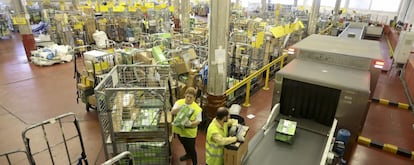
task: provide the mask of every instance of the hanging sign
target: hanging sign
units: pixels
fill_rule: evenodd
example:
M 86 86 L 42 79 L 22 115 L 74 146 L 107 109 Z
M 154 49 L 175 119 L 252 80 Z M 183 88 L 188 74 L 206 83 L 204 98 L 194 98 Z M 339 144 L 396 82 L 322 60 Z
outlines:
M 27 18 L 23 17 L 17 16 L 19 17 L 13 17 L 12 20 L 13 24 L 16 25 L 23 25 L 27 24 L 26 19 Z

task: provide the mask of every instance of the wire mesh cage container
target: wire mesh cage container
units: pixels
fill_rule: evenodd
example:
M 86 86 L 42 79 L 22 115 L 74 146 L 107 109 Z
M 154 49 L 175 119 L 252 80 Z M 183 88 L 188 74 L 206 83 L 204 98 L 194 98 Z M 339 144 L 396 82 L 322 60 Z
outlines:
M 170 131 L 167 120 L 167 111 L 171 106 L 171 102 L 166 101 L 169 95 L 169 85 L 170 69 L 169 65 L 119 65 L 114 67 L 95 89 L 96 100 L 97 99 L 99 118 L 106 157 L 107 159 L 124 151 L 129 151 L 133 156 L 135 164 L 169 164 L 170 158 L 169 136 L 171 131 Z
M 3 153 L 0 153 L 0 164 L 6 165 L 21 164 L 29 164 L 29 160 L 27 158 L 27 152 L 24 150 L 16 150 L 7 152 Z
M 85 150 L 83 139 L 80 128 L 78 119 L 75 113 L 69 112 L 29 126 L 22 132 L 22 137 L 26 150 L 27 157 L 31 165 L 42 164 L 65 164 L 88 165 L 88 162 Z
M 247 31 L 239 30 L 241 31 L 237 31 L 233 33 L 232 34 L 232 40 L 233 42 L 248 43 L 249 41 L 249 39 Z

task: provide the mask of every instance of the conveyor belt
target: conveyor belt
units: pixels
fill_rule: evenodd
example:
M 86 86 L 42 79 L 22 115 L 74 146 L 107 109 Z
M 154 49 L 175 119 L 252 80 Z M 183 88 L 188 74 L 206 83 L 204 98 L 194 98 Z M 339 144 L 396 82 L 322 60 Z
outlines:
M 321 134 L 317 133 L 298 127 L 296 130 L 295 138 L 293 144 L 289 144 L 277 141 L 274 140 L 276 127 L 278 122 L 276 122 L 271 129 L 271 131 L 260 140 L 255 147 L 249 147 L 249 153 L 245 159 L 243 164 L 248 165 L 260 164 L 263 165 L 281 164 L 308 165 L 313 164 L 311 165 L 319 164 L 327 141 L 328 137 Z M 261 132 L 255 135 L 256 136 L 261 136 L 259 134 L 264 134 Z
M 355 34 L 355 37 L 354 38 L 357 39 L 362 39 L 363 36 L 362 36 L 364 29 L 362 28 L 353 28 L 349 27 L 345 29 L 340 35 L 340 37 L 348 38 L 352 38 L 354 37 L 351 37 L 347 36 L 351 33 Z
M 359 22 L 350 22 L 348 26 L 345 29 L 339 36 L 339 37 L 346 38 L 352 38 L 360 40 L 362 40 L 364 36 L 365 30 L 365 29 L 368 25 L 367 23 Z M 351 33 L 355 34 L 355 37 L 351 37 L 347 36 Z

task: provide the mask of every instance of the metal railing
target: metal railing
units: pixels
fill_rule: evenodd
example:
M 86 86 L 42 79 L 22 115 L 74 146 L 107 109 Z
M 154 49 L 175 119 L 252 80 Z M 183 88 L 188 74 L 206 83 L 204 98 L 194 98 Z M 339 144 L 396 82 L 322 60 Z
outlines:
M 233 93 L 238 89 L 245 85 L 246 85 L 245 101 L 244 102 L 242 105 L 245 107 L 249 107 L 250 105 L 250 97 L 251 83 L 252 79 L 256 78 L 257 76 L 262 75 L 262 73 L 266 71 L 266 75 L 264 87 L 261 89 L 265 90 L 269 90 L 269 83 L 270 71 L 271 67 L 276 66 L 279 62 L 280 68 L 281 69 L 282 68 L 286 57 L 288 57 L 288 53 L 284 53 L 276 59 L 271 62 L 241 81 L 237 84 L 226 90 L 225 94 L 228 96 Z
M 26 163 L 30 163 L 29 162 L 27 158 L 27 152 L 24 150 L 18 149 L 20 150 L 16 150 L 4 153 L 0 153 L 0 163 L 4 163 L 6 162 L 2 162 L 5 159 L 7 161 L 8 165 L 11 165 L 17 162 L 12 162 L 12 158 L 11 157 L 17 158 L 13 156 L 16 156 L 14 155 L 20 154 L 24 156 L 21 161 L 26 161 Z M 16 159 L 15 159 L 16 161 L 18 160 Z M 4 156 L 4 159 L 3 158 Z M 25 159 L 27 160 L 24 160 Z
M 118 163 L 125 163 L 127 165 L 134 165 L 133 158 L 133 157 L 132 153 L 128 151 L 125 151 L 108 160 L 101 164 L 102 165 L 112 165 Z
M 318 33 L 322 35 L 323 34 L 327 34 L 331 32 L 329 31 L 333 28 L 333 24 L 330 25 Z

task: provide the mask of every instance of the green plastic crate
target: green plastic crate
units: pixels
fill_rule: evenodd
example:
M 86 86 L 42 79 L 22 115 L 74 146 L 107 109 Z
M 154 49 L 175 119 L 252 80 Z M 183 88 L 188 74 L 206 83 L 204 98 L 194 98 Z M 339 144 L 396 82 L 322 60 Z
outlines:
M 280 120 L 276 129 L 276 131 L 275 140 L 285 142 L 291 144 L 293 143 L 295 133 L 297 124 L 297 122 L 284 119 L 280 119 Z

